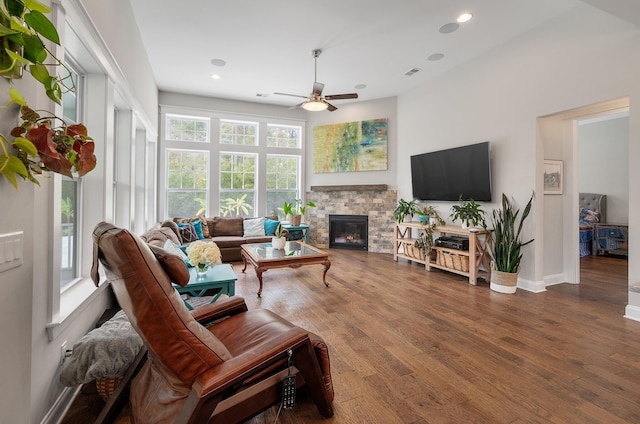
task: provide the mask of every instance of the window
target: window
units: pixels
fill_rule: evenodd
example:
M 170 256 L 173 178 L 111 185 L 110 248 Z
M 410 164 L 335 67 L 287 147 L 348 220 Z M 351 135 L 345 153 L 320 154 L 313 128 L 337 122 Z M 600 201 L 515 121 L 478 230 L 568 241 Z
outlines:
M 267 155 L 266 170 L 266 194 L 267 214 L 274 215 L 282 214 L 281 210 L 284 201 L 292 202 L 292 199 L 299 198 L 300 162 L 300 156 Z
M 210 216 L 248 217 L 280 214 L 284 202 L 303 197 L 304 149 L 304 124 L 292 119 L 244 115 L 214 111 L 192 110 L 182 106 L 173 107 L 162 105 L 161 110 L 161 139 L 159 165 L 163 170 L 159 175 L 159 185 L 167 192 L 159 197 L 160 209 L 166 212 L 166 217 L 194 217 L 198 212 Z M 202 130 L 208 133 L 200 137 L 209 142 L 197 144 L 193 143 L 194 136 L 189 131 L 198 127 L 198 123 L 203 123 Z M 194 155 L 203 159 L 188 159 L 183 155 Z M 195 174 L 203 176 L 198 181 Z
M 207 207 L 209 156 L 208 151 L 201 151 L 178 149 L 167 149 L 166 168 L 167 196 L 166 200 L 168 217 L 190 217 L 202 214 L 206 215 Z
M 255 196 L 256 183 L 256 160 L 257 158 L 255 154 L 221 153 L 220 158 L 220 171 L 219 175 L 220 187 L 220 201 L 219 203 L 220 215 L 225 216 L 237 217 L 241 216 L 245 217 L 254 216 L 256 195 Z
M 79 236 L 79 219 L 82 213 L 80 198 L 81 188 L 81 181 L 61 176 L 60 219 L 61 230 L 60 251 L 61 264 L 60 275 L 60 286 L 61 290 L 80 277 L 79 265 L 80 261 Z M 68 87 L 75 87 L 75 91 L 64 92 L 62 96 L 63 112 L 63 118 L 67 124 L 72 124 L 80 121 L 80 117 L 82 94 L 82 88 L 81 84 L 83 80 L 76 70 L 72 60 L 67 59 L 67 69 L 63 68 L 65 83 Z
M 209 141 L 209 120 L 204 118 L 176 115 L 168 115 L 166 123 L 166 139 L 174 141 L 207 142 Z
M 300 148 L 301 139 L 300 135 L 301 129 L 300 127 L 292 126 L 276 125 L 268 124 L 267 146 L 271 147 Z
M 248 145 L 252 146 L 257 145 L 258 129 L 258 123 L 223 120 L 220 121 L 220 143 L 223 144 Z

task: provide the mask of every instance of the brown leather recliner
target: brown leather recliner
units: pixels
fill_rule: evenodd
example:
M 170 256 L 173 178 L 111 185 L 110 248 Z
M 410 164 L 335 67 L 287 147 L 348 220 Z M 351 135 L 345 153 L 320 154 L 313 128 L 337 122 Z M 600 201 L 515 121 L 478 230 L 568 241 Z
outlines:
M 294 365 L 291 371 L 297 375 L 297 386 L 305 385 L 323 417 L 331 417 L 333 394 L 326 345 L 319 337 L 294 325 L 268 310 L 248 310 L 242 298 L 234 297 L 189 311 L 170 282 L 185 285 L 188 281 L 188 271 L 180 259 L 161 250 L 154 253 L 148 245 L 131 233 L 107 223 L 99 223 L 94 230 L 94 267 L 92 275 L 97 284 L 97 257 L 101 262 L 120 305 L 143 340 L 148 352 L 148 359 L 132 382 L 130 396 L 131 418 L 134 423 L 235 423 L 244 421 L 281 401 L 283 379 L 289 371 L 287 365 L 288 351 L 292 352 Z

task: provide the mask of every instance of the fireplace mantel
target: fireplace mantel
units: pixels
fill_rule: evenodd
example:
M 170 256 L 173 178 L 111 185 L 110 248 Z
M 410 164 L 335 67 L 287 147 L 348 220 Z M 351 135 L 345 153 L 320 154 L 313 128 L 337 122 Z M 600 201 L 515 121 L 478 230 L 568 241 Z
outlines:
M 386 191 L 389 187 L 385 184 L 371 184 L 367 185 L 340 185 L 318 186 L 311 186 L 310 189 L 312 191 L 324 191 L 322 192 L 331 191 Z

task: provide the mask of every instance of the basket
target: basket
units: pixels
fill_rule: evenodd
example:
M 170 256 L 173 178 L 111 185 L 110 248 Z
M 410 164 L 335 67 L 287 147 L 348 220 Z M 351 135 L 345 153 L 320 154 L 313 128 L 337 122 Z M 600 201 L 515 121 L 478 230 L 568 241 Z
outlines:
M 469 272 L 469 257 L 465 255 L 460 255 L 453 253 L 442 251 L 438 251 L 438 255 L 437 260 L 438 265 L 447 267 L 448 268 L 464 272 Z
M 412 244 L 414 243 L 403 243 L 403 246 L 404 254 L 406 257 L 415 259 L 421 261 L 425 261 L 425 257 L 423 249 L 419 248 L 417 248 Z
M 100 396 L 104 401 L 108 401 L 111 396 L 122 380 L 123 380 L 124 376 L 120 376 L 112 378 L 100 378 L 96 379 L 96 387 L 97 391 Z

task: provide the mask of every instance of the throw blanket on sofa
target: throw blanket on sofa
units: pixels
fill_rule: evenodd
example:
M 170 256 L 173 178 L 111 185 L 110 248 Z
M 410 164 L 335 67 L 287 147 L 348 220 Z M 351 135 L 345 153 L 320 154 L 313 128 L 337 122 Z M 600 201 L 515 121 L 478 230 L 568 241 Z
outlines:
M 60 382 L 66 386 L 75 386 L 86 383 L 98 378 L 112 378 L 124 375 L 133 362 L 143 344 L 141 338 L 133 328 L 123 311 L 119 311 L 109 320 L 105 322 L 102 326 L 91 331 L 74 344 L 72 353 L 60 375 Z

